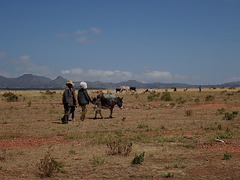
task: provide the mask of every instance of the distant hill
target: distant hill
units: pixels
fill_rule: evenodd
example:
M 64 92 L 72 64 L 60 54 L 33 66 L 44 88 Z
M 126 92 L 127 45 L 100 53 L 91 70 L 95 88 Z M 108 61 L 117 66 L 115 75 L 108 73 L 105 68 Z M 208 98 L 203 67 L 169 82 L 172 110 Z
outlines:
M 240 87 L 240 81 L 235 81 L 237 82 L 233 82 L 225 83 L 217 86 L 224 87 Z
M 25 74 L 21 76 L 16 78 L 7 78 L 3 76 L 0 76 L 0 88 L 3 89 L 62 89 L 67 85 L 65 85 L 68 80 L 60 76 L 53 80 L 50 79 L 42 76 L 40 76 L 29 74 Z M 88 87 L 90 89 L 113 89 L 118 88 L 122 86 L 134 86 L 137 88 L 170 88 L 174 87 L 179 88 L 196 88 L 200 85 L 193 85 L 181 83 L 162 83 L 158 82 L 150 83 L 145 83 L 139 82 L 135 80 L 130 80 L 126 81 L 117 83 L 106 83 L 98 81 L 93 82 L 87 81 Z M 202 87 L 240 87 L 240 81 L 236 81 L 238 82 L 223 83 L 225 84 L 215 85 L 205 85 L 207 86 L 202 85 Z M 75 88 L 78 89 L 79 87 L 79 83 L 81 82 L 74 82 L 75 84 Z

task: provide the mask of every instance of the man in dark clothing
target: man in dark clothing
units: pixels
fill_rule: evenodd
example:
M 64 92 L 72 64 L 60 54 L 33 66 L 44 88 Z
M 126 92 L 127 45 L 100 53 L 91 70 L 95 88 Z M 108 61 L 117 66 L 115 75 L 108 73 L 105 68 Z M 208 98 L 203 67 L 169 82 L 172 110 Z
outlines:
M 78 92 L 78 102 L 82 109 L 82 114 L 80 118 L 83 122 L 84 121 L 87 111 L 87 107 L 86 107 L 89 103 L 90 101 L 92 104 L 92 101 L 88 94 L 87 89 L 87 83 L 85 82 L 81 82 L 80 84 L 80 88 L 81 88 Z
M 64 109 L 65 113 L 62 119 L 61 120 L 63 124 L 67 124 L 69 119 L 70 114 L 72 113 L 72 120 L 74 120 L 75 112 L 75 108 L 77 104 L 75 95 L 75 91 L 73 90 L 74 84 L 72 81 L 68 81 L 66 84 L 67 87 L 65 88 L 62 98 L 62 102 L 64 106 Z

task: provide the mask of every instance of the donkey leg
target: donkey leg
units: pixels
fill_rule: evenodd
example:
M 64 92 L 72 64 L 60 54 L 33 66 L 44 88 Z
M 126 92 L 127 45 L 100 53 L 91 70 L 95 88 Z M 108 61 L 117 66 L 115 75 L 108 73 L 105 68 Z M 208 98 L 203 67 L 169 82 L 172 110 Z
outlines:
M 101 119 L 103 119 L 102 112 L 101 114 L 101 110 L 100 108 L 99 112 Z
M 98 118 L 97 117 L 97 114 L 98 110 L 95 111 L 95 115 L 94 119 Z
M 109 118 L 112 118 L 113 109 L 110 109 L 110 114 Z

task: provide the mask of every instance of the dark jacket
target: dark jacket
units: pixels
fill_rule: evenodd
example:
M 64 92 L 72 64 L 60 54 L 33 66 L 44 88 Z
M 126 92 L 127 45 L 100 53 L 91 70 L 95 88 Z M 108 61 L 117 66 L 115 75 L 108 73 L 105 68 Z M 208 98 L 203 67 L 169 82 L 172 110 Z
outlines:
M 89 102 L 92 102 L 90 97 L 89 96 L 86 89 L 81 88 L 78 92 L 78 102 L 80 106 L 83 106 L 89 104 Z
M 75 105 L 74 102 L 73 89 L 71 88 L 66 87 L 63 94 L 62 98 L 62 102 L 64 105 L 68 105 L 69 103 L 70 106 L 74 106 Z

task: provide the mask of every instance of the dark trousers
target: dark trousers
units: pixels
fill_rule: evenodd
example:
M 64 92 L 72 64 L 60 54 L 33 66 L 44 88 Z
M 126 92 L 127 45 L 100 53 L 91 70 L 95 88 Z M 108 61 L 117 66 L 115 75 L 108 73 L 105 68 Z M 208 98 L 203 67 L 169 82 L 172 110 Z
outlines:
M 65 125 L 66 124 L 68 123 L 70 114 L 72 114 L 72 119 L 74 119 L 75 115 L 75 106 L 72 106 L 64 105 L 64 115 L 62 119 L 62 121 Z

